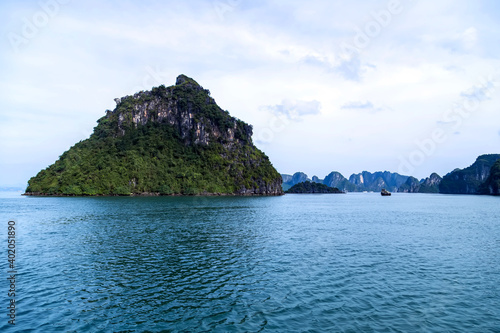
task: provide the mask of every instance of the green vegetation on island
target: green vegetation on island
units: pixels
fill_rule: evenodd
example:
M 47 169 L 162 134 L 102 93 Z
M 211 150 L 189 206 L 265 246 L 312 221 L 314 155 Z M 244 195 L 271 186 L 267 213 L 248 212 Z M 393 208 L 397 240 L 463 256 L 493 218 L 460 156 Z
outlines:
M 323 184 L 307 181 L 296 184 L 296 185 L 293 186 L 284 193 L 305 193 L 309 194 L 324 193 L 344 193 L 337 188 L 333 188 Z
M 107 111 L 106 116 L 102 117 L 90 138 L 76 144 L 60 156 L 56 162 L 29 180 L 26 195 L 73 195 L 77 196 L 149 194 L 164 195 L 228 194 L 249 195 L 282 195 L 281 177 L 272 165 L 267 156 L 252 144 L 252 126 L 231 116 L 216 104 L 209 91 L 204 89 L 192 79 L 182 75 L 177 78 L 176 85 L 169 87 L 161 86 L 116 100 L 117 105 L 114 111 Z
M 482 186 L 480 191 L 482 194 L 499 195 L 500 195 L 500 160 L 498 160 L 492 167 L 490 171 L 490 174 L 488 178 Z

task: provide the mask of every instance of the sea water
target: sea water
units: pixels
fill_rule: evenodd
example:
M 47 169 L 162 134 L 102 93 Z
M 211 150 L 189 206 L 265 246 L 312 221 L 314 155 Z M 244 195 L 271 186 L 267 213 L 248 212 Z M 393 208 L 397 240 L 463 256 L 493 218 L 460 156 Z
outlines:
M 390 197 L 382 197 L 378 194 L 290 195 L 275 197 L 24 197 L 16 193 L 0 195 L 1 240 L 0 279 L 0 331 L 53 332 L 403 332 L 500 332 L 500 201 L 499 197 L 420 194 L 394 194 Z M 8 221 L 14 221 L 16 230 L 15 327 L 8 323 L 9 302 L 8 259 L 7 253 Z

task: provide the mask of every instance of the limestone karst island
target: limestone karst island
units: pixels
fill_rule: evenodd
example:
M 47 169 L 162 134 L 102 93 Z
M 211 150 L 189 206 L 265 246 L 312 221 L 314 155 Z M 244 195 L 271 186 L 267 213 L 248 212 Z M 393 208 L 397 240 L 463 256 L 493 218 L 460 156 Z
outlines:
M 283 194 L 281 177 L 265 154 L 252 144 L 252 127 L 244 122 L 231 116 L 217 105 L 208 90 L 204 89 L 194 80 L 184 75 L 179 75 L 174 86 L 161 86 L 115 100 L 117 104 L 113 111 L 107 111 L 105 116 L 98 120 L 98 124 L 89 138 L 78 143 L 62 154 L 58 160 L 29 180 L 25 195 L 95 196 L 100 195 L 277 195 Z

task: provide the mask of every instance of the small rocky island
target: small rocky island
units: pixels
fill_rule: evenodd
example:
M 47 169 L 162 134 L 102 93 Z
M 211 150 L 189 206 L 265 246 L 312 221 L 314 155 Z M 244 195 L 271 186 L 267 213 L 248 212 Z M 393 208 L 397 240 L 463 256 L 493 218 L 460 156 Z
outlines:
M 331 193 L 333 194 L 344 193 L 337 188 L 333 188 L 326 185 L 314 182 L 306 181 L 307 182 L 302 182 L 295 185 L 289 189 L 284 193 L 288 193 L 299 194 L 299 193 L 306 194 L 312 194 Z
M 116 107 L 113 111 L 108 110 L 105 116 L 98 120 L 98 124 L 90 138 L 79 142 L 62 154 L 58 160 L 29 180 L 25 195 L 82 196 L 113 195 L 282 195 L 282 179 L 265 154 L 254 146 L 252 139 L 252 127 L 241 120 L 234 118 L 216 104 L 209 91 L 200 86 L 195 80 L 180 74 L 174 86 L 166 87 L 162 85 L 149 91 L 141 91 L 132 96 L 115 99 Z

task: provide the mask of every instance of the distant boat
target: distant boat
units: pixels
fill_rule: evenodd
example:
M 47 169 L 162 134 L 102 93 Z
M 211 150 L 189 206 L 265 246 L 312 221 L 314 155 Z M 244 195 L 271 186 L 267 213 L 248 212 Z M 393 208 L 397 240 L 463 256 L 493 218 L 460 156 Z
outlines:
M 387 191 L 386 189 L 382 189 L 381 191 L 381 195 L 384 196 L 391 196 L 391 192 Z

